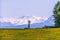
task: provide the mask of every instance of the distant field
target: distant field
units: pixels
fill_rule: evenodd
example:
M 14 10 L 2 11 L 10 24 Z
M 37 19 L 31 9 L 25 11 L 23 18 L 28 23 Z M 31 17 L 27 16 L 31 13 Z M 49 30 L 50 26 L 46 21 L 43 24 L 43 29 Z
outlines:
M 0 29 L 0 40 L 60 40 L 60 28 L 44 28 L 42 29 Z

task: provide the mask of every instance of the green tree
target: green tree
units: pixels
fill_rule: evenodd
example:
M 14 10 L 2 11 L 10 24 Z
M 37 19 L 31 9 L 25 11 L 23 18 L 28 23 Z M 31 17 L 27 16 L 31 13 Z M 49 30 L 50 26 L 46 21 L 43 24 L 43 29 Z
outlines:
M 55 21 L 55 25 L 56 27 L 60 27 L 60 1 L 58 1 L 54 8 L 54 13 Z

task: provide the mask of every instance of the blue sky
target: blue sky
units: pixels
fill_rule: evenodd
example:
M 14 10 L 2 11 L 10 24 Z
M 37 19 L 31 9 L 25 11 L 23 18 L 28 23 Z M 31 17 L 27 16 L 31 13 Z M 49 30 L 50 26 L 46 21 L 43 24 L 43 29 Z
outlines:
M 1 10 L 1 16 L 4 17 L 15 17 L 28 16 L 37 16 L 50 17 L 52 14 L 53 16 L 53 8 L 55 4 L 56 4 L 58 0 L 1 0 L 1 8 L 0 6 Z

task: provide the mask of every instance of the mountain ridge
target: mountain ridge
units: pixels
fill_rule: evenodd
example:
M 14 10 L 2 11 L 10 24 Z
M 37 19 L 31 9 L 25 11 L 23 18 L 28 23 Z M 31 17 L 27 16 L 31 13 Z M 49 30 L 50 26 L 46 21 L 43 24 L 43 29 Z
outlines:
M 55 18 L 52 16 L 46 19 L 44 18 L 41 23 L 39 19 L 40 17 L 37 17 L 36 16 L 32 18 L 30 17 L 32 19 L 34 18 L 35 19 L 35 22 L 30 24 L 31 28 L 41 28 L 45 26 L 54 26 L 54 20 L 53 19 Z M 24 28 L 27 27 L 27 25 L 28 23 L 23 23 L 23 22 L 21 23 L 22 25 L 16 25 L 16 23 L 15 24 L 13 24 L 10 22 L 6 20 L 5 20 L 6 22 L 3 22 L 4 21 L 0 22 L 1 23 L 1 29 L 3 26 L 4 28 Z M 20 19 L 24 19 L 23 21 L 25 20 L 26 22 L 28 22 L 28 20 L 26 21 L 27 17 L 24 18 L 24 17 L 23 18 L 20 18 Z M 36 23 L 36 19 L 38 19 Z M 8 24 L 9 26 L 7 26 Z M 29 16 L 28 19 L 29 19 Z M 32 21 L 32 20 L 29 20 Z M 11 26 L 13 26 L 11 27 Z M 18 19 L 19 19 L 19 18 Z M 1 21 L 1 20 L 0 20 Z M 34 20 L 33 20 L 34 21 Z

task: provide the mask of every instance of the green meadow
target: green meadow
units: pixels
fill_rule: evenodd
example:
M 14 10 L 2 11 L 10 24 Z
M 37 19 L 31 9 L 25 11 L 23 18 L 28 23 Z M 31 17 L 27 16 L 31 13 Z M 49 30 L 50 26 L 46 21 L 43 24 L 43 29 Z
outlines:
M 0 40 L 60 40 L 60 28 L 37 28 L 35 29 L 0 29 Z

